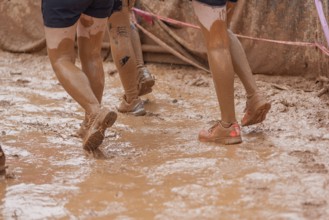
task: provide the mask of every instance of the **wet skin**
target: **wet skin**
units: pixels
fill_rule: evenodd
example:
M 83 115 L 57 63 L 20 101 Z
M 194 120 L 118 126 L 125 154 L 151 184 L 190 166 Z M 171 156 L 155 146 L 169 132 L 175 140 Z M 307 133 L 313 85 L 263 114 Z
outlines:
M 240 79 L 243 84 L 247 94 L 247 98 L 251 97 L 258 91 L 256 83 L 250 66 L 245 52 L 242 46 L 242 45 L 234 33 L 230 30 L 228 30 L 228 35 L 230 39 L 230 51 L 231 53 L 234 70 Z
M 209 65 L 213 76 L 213 80 L 221 113 L 221 120 L 229 124 L 235 122 L 236 122 L 235 110 L 234 101 L 234 72 L 230 50 L 230 43 L 227 30 L 226 15 L 226 11 L 223 7 L 220 15 L 214 20 L 210 17 L 205 19 L 201 21 L 199 17 L 201 30 L 205 39 L 207 49 L 208 59 Z M 194 3 L 194 7 L 195 13 L 202 9 L 198 8 Z M 209 29 L 206 27 L 210 27 Z
M 83 107 L 87 115 L 93 114 L 97 113 L 100 108 L 100 105 L 104 88 L 104 73 L 102 63 L 101 53 L 100 55 L 102 41 L 106 25 L 107 19 L 92 18 L 92 17 L 86 15 L 82 15 L 77 23 L 70 27 L 64 28 L 51 28 L 45 27 L 45 33 L 47 41 L 47 45 L 48 55 L 52 66 L 58 79 L 64 88 L 68 93 L 75 100 Z M 82 65 L 82 70 L 75 65 L 75 57 L 74 41 L 77 32 L 79 51 L 79 55 Z
M 131 30 L 131 40 L 135 55 L 137 64 L 137 68 L 139 69 L 141 68 L 145 68 L 141 44 L 140 42 L 141 42 L 138 30 L 135 25 L 131 22 L 130 24 Z
M 246 91 L 247 95 L 248 98 L 252 97 L 257 91 L 257 86 L 254 78 L 252 72 L 251 68 L 247 59 L 246 53 L 245 52 L 240 41 L 238 39 L 236 35 L 229 29 L 228 30 L 228 34 L 230 41 L 230 50 L 232 57 L 232 59 L 234 70 L 237 74 L 243 84 Z M 227 5 L 227 26 L 229 27 L 230 23 L 232 20 L 233 14 L 235 10 L 236 5 L 237 4 L 232 2 L 228 1 L 226 7 Z
M 126 100 L 128 103 L 137 98 L 138 98 L 138 72 L 136 58 L 134 48 L 132 42 L 132 37 L 130 25 L 130 18 L 129 9 L 124 3 L 121 10 L 113 13 L 109 19 L 109 30 L 110 36 L 111 50 L 114 62 L 118 70 L 120 77 L 122 83 L 125 91 Z

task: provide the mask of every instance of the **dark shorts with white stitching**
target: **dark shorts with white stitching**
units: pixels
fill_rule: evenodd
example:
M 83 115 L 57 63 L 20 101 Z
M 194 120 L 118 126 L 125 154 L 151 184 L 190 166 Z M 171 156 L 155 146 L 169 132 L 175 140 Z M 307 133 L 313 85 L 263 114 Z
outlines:
M 73 25 L 77 22 L 81 15 L 81 14 L 85 14 L 97 18 L 106 18 L 111 15 L 113 6 L 114 0 L 42 0 L 42 12 L 44 24 L 46 27 L 57 28 L 62 28 L 69 27 Z

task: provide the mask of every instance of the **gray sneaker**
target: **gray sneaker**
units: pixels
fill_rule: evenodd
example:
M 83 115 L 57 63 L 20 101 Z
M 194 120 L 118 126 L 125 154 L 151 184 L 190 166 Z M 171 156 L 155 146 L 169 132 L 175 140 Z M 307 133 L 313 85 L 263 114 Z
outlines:
M 133 100 L 129 103 L 126 101 L 126 97 L 124 96 L 123 95 L 122 101 L 117 109 L 118 111 L 122 113 L 126 113 L 131 114 L 135 116 L 142 116 L 146 114 L 146 112 L 144 108 L 144 101 L 141 99 L 139 97 Z

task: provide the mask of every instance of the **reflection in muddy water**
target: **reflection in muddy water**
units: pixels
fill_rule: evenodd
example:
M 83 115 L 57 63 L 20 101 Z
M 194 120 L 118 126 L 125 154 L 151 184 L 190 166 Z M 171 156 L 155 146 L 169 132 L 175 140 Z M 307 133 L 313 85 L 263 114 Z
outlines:
M 45 55 L 11 54 L 0 52 L 0 143 L 7 156 L 7 170 L 13 176 L 1 179 L 0 195 L 1 199 L 1 219 L 197 219 L 326 219 L 329 214 L 328 137 L 329 125 L 324 123 L 328 101 L 312 98 L 310 93 L 276 91 L 271 86 L 270 77 L 258 76 L 258 83 L 274 103 L 268 119 L 263 124 L 243 128 L 243 144 L 228 146 L 199 143 L 196 138 L 198 131 L 218 119 L 218 108 L 212 86 L 211 77 L 189 67 L 171 67 L 159 65 L 149 65 L 150 69 L 157 77 L 154 93 L 143 98 L 148 100 L 146 105 L 147 115 L 143 117 L 136 117 L 120 114 L 117 121 L 109 131 L 96 157 L 83 151 L 81 140 L 74 135 L 83 119 L 83 110 L 65 93 L 55 78 Z M 107 76 L 104 104 L 114 109 L 123 93 L 118 75 Z M 241 118 L 245 102 L 242 85 L 236 81 L 237 118 Z M 202 79 L 208 87 L 201 87 L 190 85 L 196 79 Z M 115 68 L 111 63 L 105 63 L 106 73 Z M 283 108 L 284 98 L 291 103 Z M 286 78 L 282 83 L 290 80 L 294 83 L 295 78 Z M 321 124 L 317 124 L 319 115 L 322 119 Z M 23 73 L 18 75 L 9 72 Z

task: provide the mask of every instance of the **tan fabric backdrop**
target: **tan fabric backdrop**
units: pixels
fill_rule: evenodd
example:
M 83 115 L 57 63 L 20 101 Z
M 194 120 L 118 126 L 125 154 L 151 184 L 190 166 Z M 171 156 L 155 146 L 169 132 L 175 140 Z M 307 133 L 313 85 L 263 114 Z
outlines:
M 278 0 L 274 1 L 268 0 L 239 0 L 238 6 L 231 25 L 231 28 L 235 33 L 248 36 L 275 40 L 299 42 L 319 42 L 326 45 L 322 28 L 315 7 L 314 0 L 292 0 L 288 1 L 284 0 Z M 316 76 L 319 74 L 329 76 L 329 57 L 314 47 L 295 46 L 258 41 L 240 38 L 245 49 L 253 71 L 254 73 L 275 74 L 307 75 Z M 154 25 L 144 22 L 141 24 L 161 39 L 179 51 L 183 50 L 182 54 L 186 54 L 201 62 L 206 61 L 205 52 L 200 31 L 190 28 L 182 28 L 175 26 L 166 25 L 166 23 L 157 20 Z M 194 24 L 198 24 L 190 4 L 189 0 L 173 0 L 169 1 L 149 0 L 143 0 L 142 8 L 151 12 Z M 324 11 L 327 19 L 329 22 L 329 1 L 323 1 Z
M 292 0 L 288 1 L 282 0 L 240 0 L 231 27 L 234 32 L 242 35 L 286 41 L 314 42 L 316 41 L 326 45 L 323 33 L 313 0 Z M 251 40 L 241 39 L 251 65 L 253 72 L 268 74 L 292 74 L 317 76 L 322 75 L 329 76 L 329 57 L 324 55 L 320 50 L 310 47 L 304 47 L 284 45 Z M 40 7 L 41 0 L 0 0 L 0 49 L 16 52 L 32 52 L 37 51 L 45 47 L 44 37 Z M 141 32 L 144 47 L 146 59 L 150 60 L 157 56 L 146 56 L 155 49 L 158 53 L 168 51 L 168 46 L 176 52 L 170 52 L 184 58 L 183 63 L 187 60 L 194 64 L 206 67 L 207 61 L 201 33 L 196 29 L 179 26 L 156 20 L 151 24 L 138 16 L 141 25 L 159 41 L 161 46 Z M 141 0 L 138 6 L 147 11 L 193 24 L 197 23 L 189 0 Z M 324 9 L 327 20 L 329 20 L 329 1 L 323 1 Z M 174 59 L 160 59 L 166 62 L 170 62 Z

